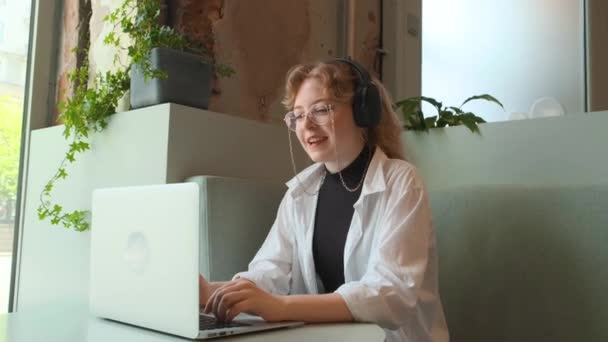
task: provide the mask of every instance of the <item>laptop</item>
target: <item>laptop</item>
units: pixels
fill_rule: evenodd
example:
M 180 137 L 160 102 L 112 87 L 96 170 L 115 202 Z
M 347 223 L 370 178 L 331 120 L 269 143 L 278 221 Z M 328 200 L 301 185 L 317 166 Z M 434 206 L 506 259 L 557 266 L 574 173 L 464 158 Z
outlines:
M 198 281 L 199 271 L 199 224 L 201 217 L 199 202 L 199 185 L 192 183 L 168 184 L 98 189 L 93 192 L 92 209 L 90 271 L 90 309 L 95 316 L 192 339 L 203 339 L 273 329 L 299 326 L 304 322 L 289 322 L 269 323 L 256 316 L 241 314 L 230 323 L 217 322 L 213 316 L 200 314 Z

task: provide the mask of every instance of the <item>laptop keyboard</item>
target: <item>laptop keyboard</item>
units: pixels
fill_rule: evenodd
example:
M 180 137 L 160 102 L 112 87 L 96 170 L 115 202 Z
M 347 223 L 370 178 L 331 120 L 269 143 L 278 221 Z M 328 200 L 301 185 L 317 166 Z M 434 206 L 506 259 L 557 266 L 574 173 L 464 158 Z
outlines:
M 250 325 L 245 323 L 229 322 L 223 322 L 219 321 L 214 317 L 206 315 L 199 315 L 199 329 L 202 330 L 223 329 L 224 328 L 241 327 L 248 326 Z

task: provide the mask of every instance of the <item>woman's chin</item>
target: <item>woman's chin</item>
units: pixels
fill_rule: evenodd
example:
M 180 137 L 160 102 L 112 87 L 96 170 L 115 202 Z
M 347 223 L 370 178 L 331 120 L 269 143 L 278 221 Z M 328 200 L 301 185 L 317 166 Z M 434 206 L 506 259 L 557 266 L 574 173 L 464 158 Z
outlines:
M 322 163 L 326 162 L 330 160 L 328 154 L 321 151 L 310 151 L 308 150 L 307 152 L 311 160 L 316 163 Z

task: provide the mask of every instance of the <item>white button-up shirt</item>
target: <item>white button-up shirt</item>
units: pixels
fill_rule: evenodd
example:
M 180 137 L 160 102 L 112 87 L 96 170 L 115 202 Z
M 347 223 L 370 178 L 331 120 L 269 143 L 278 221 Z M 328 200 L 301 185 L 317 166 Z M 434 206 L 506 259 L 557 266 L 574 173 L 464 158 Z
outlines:
M 342 296 L 355 320 L 375 323 L 384 328 L 388 341 L 442 342 L 450 340 L 438 291 L 436 242 L 425 188 L 414 166 L 404 160 L 390 159 L 377 147 L 365 177 L 360 197 L 354 205 L 354 213 L 344 247 L 344 269 L 345 283 L 335 291 Z M 259 287 L 273 294 L 318 294 L 321 286 L 315 270 L 312 248 L 317 195 L 308 195 L 318 191 L 324 168 L 322 164 L 313 164 L 287 183 L 288 189 L 279 207 L 277 217 L 265 241 L 250 264 L 248 271 L 237 274 L 235 278 L 242 277 L 251 280 Z

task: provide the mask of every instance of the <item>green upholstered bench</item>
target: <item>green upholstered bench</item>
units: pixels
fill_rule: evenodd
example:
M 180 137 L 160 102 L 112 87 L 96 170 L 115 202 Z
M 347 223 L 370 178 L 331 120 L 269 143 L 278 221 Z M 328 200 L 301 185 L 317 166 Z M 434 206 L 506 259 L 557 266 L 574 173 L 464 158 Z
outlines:
M 476 186 L 430 191 L 430 198 L 438 240 L 440 289 L 452 342 L 546 341 L 608 341 L 608 186 L 560 187 L 509 186 Z

